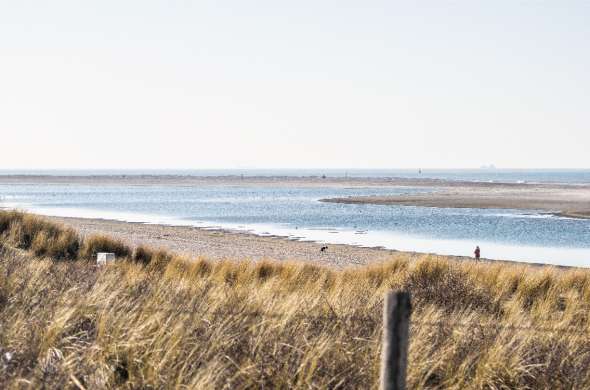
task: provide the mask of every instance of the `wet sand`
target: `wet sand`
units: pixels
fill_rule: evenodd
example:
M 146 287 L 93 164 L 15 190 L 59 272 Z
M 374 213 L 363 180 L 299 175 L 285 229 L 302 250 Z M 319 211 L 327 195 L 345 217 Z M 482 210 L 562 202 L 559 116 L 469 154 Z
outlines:
M 328 202 L 354 204 L 396 205 L 448 208 L 488 208 L 532 210 L 562 216 L 577 218 L 590 218 L 590 185 L 555 185 L 499 184 L 475 185 L 447 186 L 442 182 L 437 191 L 419 194 L 392 196 L 368 196 L 324 199 L 321 201 Z

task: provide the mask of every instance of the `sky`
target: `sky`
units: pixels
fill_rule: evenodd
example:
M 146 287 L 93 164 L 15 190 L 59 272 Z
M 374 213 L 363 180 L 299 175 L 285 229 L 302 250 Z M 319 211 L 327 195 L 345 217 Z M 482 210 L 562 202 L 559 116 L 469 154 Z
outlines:
M 0 169 L 102 169 L 319 168 L 476 168 L 489 163 L 501 168 L 590 168 L 590 1 L 288 1 L 62 1 L 1 1 L 0 7 Z

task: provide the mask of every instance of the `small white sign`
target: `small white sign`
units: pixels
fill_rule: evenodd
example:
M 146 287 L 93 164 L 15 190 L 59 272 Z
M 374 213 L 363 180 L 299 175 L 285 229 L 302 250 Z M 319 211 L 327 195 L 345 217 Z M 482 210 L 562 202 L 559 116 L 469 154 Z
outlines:
M 97 252 L 97 264 L 100 265 L 104 265 L 108 263 L 113 262 L 117 259 L 114 253 L 99 252 L 98 254 Z

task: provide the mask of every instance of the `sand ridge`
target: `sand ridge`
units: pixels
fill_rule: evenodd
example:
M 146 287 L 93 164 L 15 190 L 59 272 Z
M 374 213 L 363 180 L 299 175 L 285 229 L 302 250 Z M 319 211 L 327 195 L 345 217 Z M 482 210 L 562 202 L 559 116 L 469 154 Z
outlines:
M 425 193 L 388 196 L 367 196 L 321 199 L 326 202 L 353 204 L 396 205 L 450 208 L 491 208 L 533 210 L 563 216 L 575 218 L 590 218 L 590 186 L 582 185 L 521 185 L 491 184 L 487 186 L 466 185 L 446 188 L 441 187 L 436 191 Z

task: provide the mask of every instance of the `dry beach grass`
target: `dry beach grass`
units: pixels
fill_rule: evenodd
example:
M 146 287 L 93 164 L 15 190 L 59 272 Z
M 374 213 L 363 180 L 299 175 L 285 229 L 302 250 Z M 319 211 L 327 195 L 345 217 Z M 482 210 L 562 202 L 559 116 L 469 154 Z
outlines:
M 268 261 L 212 261 L 202 258 L 191 260 L 143 247 L 134 250 L 106 237 L 79 237 L 74 231 L 38 217 L 0 211 L 0 388 L 319 388 L 375 388 L 377 383 L 381 332 L 381 312 L 384 293 L 390 289 L 408 290 L 413 298 L 408 374 L 409 388 L 501 389 L 516 388 L 590 388 L 590 270 L 463 262 L 428 255 L 411 262 L 405 254 L 397 254 L 386 262 L 362 267 L 338 269 L 311 264 Z M 99 268 L 86 258 L 98 250 L 119 250 L 125 261 Z

